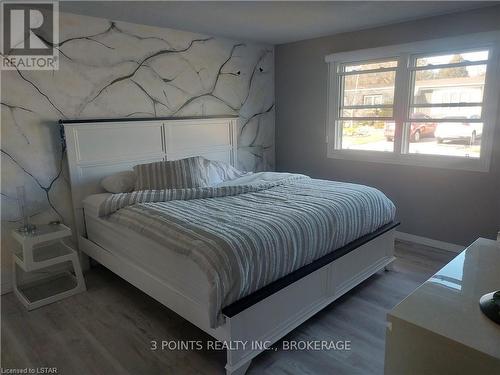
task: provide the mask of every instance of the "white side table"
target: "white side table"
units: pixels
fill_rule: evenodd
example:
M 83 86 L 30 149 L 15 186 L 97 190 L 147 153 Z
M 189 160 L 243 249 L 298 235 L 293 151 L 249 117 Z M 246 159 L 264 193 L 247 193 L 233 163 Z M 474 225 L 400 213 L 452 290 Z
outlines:
M 71 230 L 63 224 L 38 225 L 34 233 L 25 233 L 14 230 L 11 235 L 21 244 L 21 250 L 13 251 L 13 291 L 22 304 L 30 311 L 86 290 L 86 288 L 78 255 L 76 251 L 66 243 L 63 239 L 71 236 Z

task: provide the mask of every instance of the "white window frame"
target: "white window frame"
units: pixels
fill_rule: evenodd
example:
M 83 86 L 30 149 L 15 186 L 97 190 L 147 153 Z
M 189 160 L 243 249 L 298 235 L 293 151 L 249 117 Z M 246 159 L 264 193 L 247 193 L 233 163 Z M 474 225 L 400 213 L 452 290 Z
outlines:
M 381 106 L 383 105 L 383 95 L 381 94 L 371 94 L 367 95 L 364 95 L 363 98 L 363 106 L 371 105 L 372 106 Z M 378 99 L 378 98 L 382 99 L 382 101 L 379 103 L 374 103 L 377 101 L 374 99 Z M 367 102 L 366 98 L 370 98 L 371 103 L 365 103 Z
M 330 158 L 386 163 L 488 172 L 490 167 L 495 127 L 500 121 L 498 117 L 500 82 L 500 32 L 494 32 L 471 34 L 457 37 L 383 47 L 332 54 L 325 57 L 328 67 L 329 85 L 328 83 L 326 135 L 327 155 Z M 456 156 L 409 153 L 407 149 L 409 129 L 407 121 L 411 94 L 411 72 L 409 68 L 410 59 L 418 55 L 453 53 L 462 50 L 478 50 L 484 48 L 489 49 L 489 55 L 485 80 L 482 115 L 483 123 L 480 158 Z M 342 130 L 339 124 L 339 110 L 340 90 L 338 70 L 341 64 L 379 60 L 388 58 L 398 58 L 398 67 L 396 73 L 394 105 L 394 119 L 395 125 L 394 152 L 359 150 L 341 148 L 341 134 Z

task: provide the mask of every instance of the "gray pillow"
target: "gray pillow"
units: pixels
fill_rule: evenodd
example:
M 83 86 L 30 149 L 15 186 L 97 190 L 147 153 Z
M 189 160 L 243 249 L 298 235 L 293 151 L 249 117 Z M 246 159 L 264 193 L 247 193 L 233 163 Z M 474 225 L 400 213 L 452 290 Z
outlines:
M 122 171 L 124 172 L 119 172 L 112 175 L 108 176 L 101 180 L 101 185 L 107 192 L 114 193 L 125 193 L 133 191 L 136 183 L 136 176 L 134 171 Z
M 198 156 L 178 160 L 154 162 L 146 164 L 142 164 L 134 166 L 134 171 L 137 177 L 135 190 L 179 189 L 184 188 L 201 187 L 209 185 L 209 180 L 207 172 L 203 162 L 204 158 Z

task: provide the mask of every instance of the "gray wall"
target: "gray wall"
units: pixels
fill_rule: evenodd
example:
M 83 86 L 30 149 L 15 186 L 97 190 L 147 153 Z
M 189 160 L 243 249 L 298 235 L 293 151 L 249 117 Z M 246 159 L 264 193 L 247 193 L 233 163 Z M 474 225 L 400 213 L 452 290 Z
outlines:
M 467 244 L 479 236 L 494 238 L 496 231 L 500 229 L 500 120 L 496 125 L 493 156 L 489 173 L 484 173 L 412 166 L 406 166 L 330 159 L 326 157 L 325 133 L 327 82 L 327 64 L 323 61 L 326 54 L 449 36 L 500 29 L 500 5 L 477 10 L 337 35 L 281 45 L 275 49 L 276 131 L 276 170 L 300 172 L 314 177 L 367 184 L 381 189 L 395 202 L 401 222 L 400 231 L 458 244 Z

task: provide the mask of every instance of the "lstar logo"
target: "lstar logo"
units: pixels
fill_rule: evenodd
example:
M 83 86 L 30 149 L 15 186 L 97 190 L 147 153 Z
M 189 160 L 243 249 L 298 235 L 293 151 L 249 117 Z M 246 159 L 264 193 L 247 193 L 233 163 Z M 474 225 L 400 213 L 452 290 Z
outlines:
M 5 69 L 34 70 L 51 70 L 58 69 L 58 56 L 59 30 L 58 7 L 57 2 L 43 2 L 29 3 L 15 1 L 17 2 L 2 2 L 2 62 L 1 67 Z

